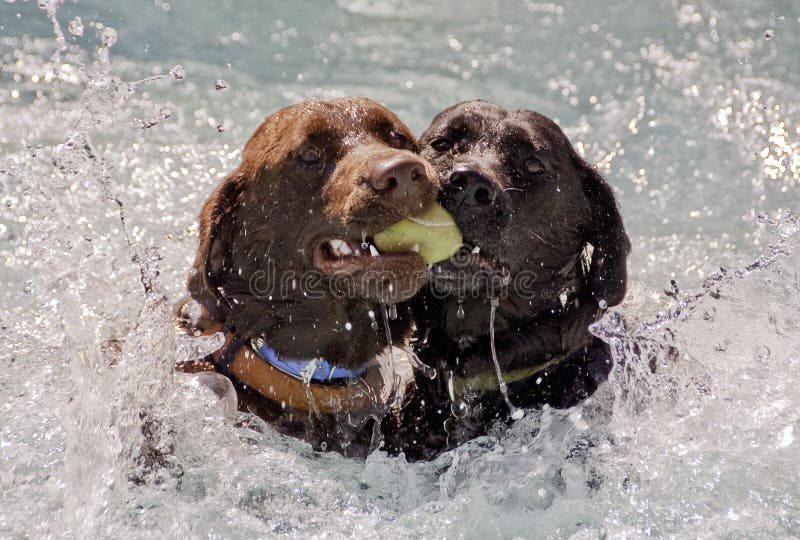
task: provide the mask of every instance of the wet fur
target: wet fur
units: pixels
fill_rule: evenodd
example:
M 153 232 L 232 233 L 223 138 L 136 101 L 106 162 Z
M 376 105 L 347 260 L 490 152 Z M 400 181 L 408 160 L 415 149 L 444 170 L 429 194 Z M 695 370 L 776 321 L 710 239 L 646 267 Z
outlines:
M 293 273 L 302 286 L 302 278 L 315 270 L 311 247 L 322 238 L 355 238 L 366 232 L 371 235 L 432 202 L 439 187 L 437 176 L 418 155 L 419 146 L 407 127 L 388 109 L 366 98 L 345 98 L 327 102 L 303 102 L 280 110 L 266 119 L 246 143 L 240 165 L 221 182 L 204 204 L 200 213 L 199 246 L 187 285 L 191 298 L 177 307 L 177 322 L 192 333 L 222 331 L 245 342 L 254 337 L 263 338 L 279 355 L 289 358 L 326 358 L 330 363 L 344 367 L 364 365 L 387 347 L 386 331 L 372 331 L 368 311 L 379 313 L 379 302 L 366 290 L 343 296 L 330 295 L 332 285 L 325 275 L 317 286 L 327 292 L 321 297 L 303 294 L 301 286 L 268 292 L 254 290 L 255 279 L 264 283 L 270 270 L 281 284 L 283 276 Z M 341 428 L 333 418 L 306 418 L 239 386 L 239 397 L 245 407 L 283 426 L 285 432 L 304 437 L 316 445 L 336 449 Z M 375 167 L 394 159 L 418 160 L 426 172 L 414 195 L 403 199 L 382 197 L 369 181 Z M 396 343 L 408 337 L 413 325 L 406 309 L 389 325 Z M 321 158 L 309 164 L 302 157 L 310 147 L 321 154 Z M 199 305 L 199 316 L 189 308 Z M 422 281 L 408 296 L 420 289 Z
M 457 265 L 446 263 L 441 273 L 432 272 L 430 286 L 412 301 L 418 328 L 417 352 L 422 361 L 437 368 L 439 376 L 432 381 L 419 378 L 416 399 L 404 411 L 403 427 L 386 444 L 412 459 L 427 458 L 485 432 L 496 419 L 508 417 L 508 409 L 498 391 L 461 393 L 452 402 L 447 379 L 494 373 L 489 340 L 490 295 L 480 284 L 470 287 L 457 286 L 449 295 L 442 295 L 443 286 L 453 286 L 452 273 L 459 270 L 473 276 L 488 270 L 509 275 L 513 283 L 504 289 L 495 318 L 497 357 L 504 372 L 526 367 L 541 368 L 537 374 L 509 384 L 510 397 L 517 406 L 536 407 L 546 403 L 562 407 L 571 406 L 593 392 L 611 368 L 606 348 L 588 333 L 587 327 L 601 316 L 605 307 L 616 305 L 624 298 L 627 280 L 626 259 L 631 248 L 612 191 L 598 171 L 579 156 L 559 127 L 551 119 L 532 111 L 510 112 L 485 100 L 460 103 L 440 113 L 421 137 L 422 155 L 431 162 L 443 181 L 439 202 L 453 214 L 468 243 L 480 246 L 480 255 L 464 255 Z M 463 189 L 451 181 L 454 170 L 461 168 L 477 171 L 492 182 L 497 194 L 492 204 L 470 206 L 464 203 Z M 524 272 L 534 273 L 522 295 L 512 280 Z M 522 164 L 536 163 L 535 158 L 544 170 L 530 175 Z M 563 307 L 559 295 L 568 289 L 568 304 Z M 590 244 L 594 250 L 590 261 L 585 255 Z M 464 311 L 464 318 L 458 316 L 459 304 Z
M 368 309 L 377 309 L 378 302 L 356 298 L 307 298 L 299 289 L 271 294 L 255 294 L 251 286 L 271 264 L 278 279 L 294 272 L 299 282 L 305 272 L 314 271 L 308 247 L 313 238 L 360 236 L 362 229 L 377 232 L 431 201 L 438 186 L 432 171 L 415 203 L 385 205 L 363 179 L 373 164 L 397 155 L 414 155 L 418 150 L 415 138 L 392 112 L 367 98 L 345 98 L 329 102 L 305 102 L 280 110 L 266 119 L 246 144 L 240 166 L 221 183 L 203 205 L 200 216 L 199 245 L 187 286 L 191 296 L 203 306 L 204 314 L 197 323 L 202 329 L 217 325 L 243 339 L 263 336 L 274 350 L 294 358 L 322 356 L 341 366 L 361 365 L 386 347 L 384 334 L 371 331 Z M 309 167 L 300 163 L 296 156 L 308 143 L 322 149 L 323 162 Z M 407 148 L 392 148 L 387 141 L 391 131 L 401 133 L 407 141 Z M 408 333 L 410 321 L 402 316 L 391 327 L 398 338 Z M 346 321 L 352 322 L 353 332 L 341 332 Z

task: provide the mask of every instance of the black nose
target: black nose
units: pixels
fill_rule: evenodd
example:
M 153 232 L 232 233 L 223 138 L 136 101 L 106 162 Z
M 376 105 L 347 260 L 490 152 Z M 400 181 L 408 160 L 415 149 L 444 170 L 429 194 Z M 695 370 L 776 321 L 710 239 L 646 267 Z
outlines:
M 489 178 L 480 172 L 474 169 L 465 167 L 455 169 L 450 177 L 450 184 L 459 190 L 457 197 L 467 204 L 474 206 L 483 206 L 492 204 L 496 199 L 498 192 L 496 184 Z
M 377 165 L 370 176 L 370 182 L 374 189 L 384 196 L 391 198 L 404 198 L 415 196 L 420 190 L 420 183 L 427 179 L 424 165 L 419 158 L 411 156 L 403 156 Z

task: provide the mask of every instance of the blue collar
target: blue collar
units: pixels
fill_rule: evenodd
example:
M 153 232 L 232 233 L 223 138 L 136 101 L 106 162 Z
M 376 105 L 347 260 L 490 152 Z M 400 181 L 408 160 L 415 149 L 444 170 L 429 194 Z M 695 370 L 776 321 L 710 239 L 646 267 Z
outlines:
M 253 339 L 250 345 L 260 358 L 282 372 L 306 382 L 329 382 L 360 378 L 367 369 L 367 365 L 365 365 L 350 369 L 334 366 L 323 358 L 303 359 L 288 359 L 282 358 L 261 339 Z

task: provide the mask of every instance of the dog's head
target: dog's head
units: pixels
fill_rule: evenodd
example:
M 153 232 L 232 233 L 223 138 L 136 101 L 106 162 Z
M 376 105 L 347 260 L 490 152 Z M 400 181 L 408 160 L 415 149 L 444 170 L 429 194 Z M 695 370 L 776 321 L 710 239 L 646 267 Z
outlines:
M 409 298 L 424 284 L 425 264 L 417 253 L 378 255 L 368 245 L 373 234 L 433 202 L 440 184 L 429 164 L 418 156 L 419 145 L 406 126 L 388 109 L 366 98 L 345 98 L 327 102 L 301 102 L 270 115 L 245 145 L 240 166 L 223 181 L 204 204 L 200 217 L 200 242 L 188 288 L 193 298 L 203 306 L 205 320 L 233 328 L 240 337 L 266 336 L 273 348 L 295 354 L 342 356 L 352 360 L 360 330 L 350 331 L 357 325 L 369 331 L 368 313 L 380 303 L 395 303 Z M 332 334 L 351 332 L 353 339 L 336 340 Z M 348 351 L 329 350 L 333 341 Z
M 480 251 L 463 257 L 474 268 L 501 270 L 513 280 L 520 272 L 529 272 L 526 284 L 539 283 L 544 287 L 557 282 L 560 275 L 589 244 L 593 249 L 587 280 L 591 295 L 601 307 L 618 304 L 623 299 L 626 288 L 626 260 L 630 247 L 611 189 L 598 172 L 578 155 L 560 128 L 550 119 L 536 112 L 524 110 L 510 112 L 486 101 L 469 101 L 450 107 L 439 114 L 421 137 L 422 156 L 430 161 L 442 179 L 441 203 L 454 217 L 464 236 L 465 242 Z

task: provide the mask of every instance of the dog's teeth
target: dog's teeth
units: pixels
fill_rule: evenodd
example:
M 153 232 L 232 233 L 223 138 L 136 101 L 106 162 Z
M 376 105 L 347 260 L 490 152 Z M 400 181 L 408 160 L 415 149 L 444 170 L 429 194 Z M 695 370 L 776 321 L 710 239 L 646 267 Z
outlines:
M 370 244 L 369 247 L 370 254 L 374 257 L 380 256 L 378 251 L 374 245 Z
M 356 257 L 360 257 L 362 255 L 362 251 L 361 253 L 360 249 L 356 248 L 354 252 L 354 254 Z
M 473 254 L 479 254 L 480 252 L 480 248 L 479 246 L 475 246 L 471 252 Z
M 336 240 L 331 240 L 327 242 L 327 246 L 329 251 L 331 255 L 335 257 L 339 257 L 339 251 L 338 247 L 339 247 Z
M 329 244 L 332 254 L 337 257 L 341 257 L 346 256 L 352 254 L 351 249 L 345 241 L 337 239 L 329 240 Z
M 415 243 L 410 247 L 411 251 L 419 253 L 420 247 L 418 243 Z

